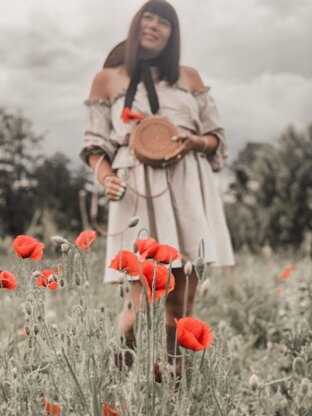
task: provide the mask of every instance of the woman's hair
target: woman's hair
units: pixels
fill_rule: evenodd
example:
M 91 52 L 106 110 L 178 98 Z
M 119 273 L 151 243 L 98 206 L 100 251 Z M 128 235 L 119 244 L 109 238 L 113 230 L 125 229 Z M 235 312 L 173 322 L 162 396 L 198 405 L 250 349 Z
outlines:
M 122 41 L 113 48 L 108 55 L 104 63 L 103 68 L 111 68 L 123 65 L 124 63 L 125 54 L 126 48 L 126 41 Z
M 171 25 L 171 34 L 166 46 L 159 56 L 159 64 L 158 68 L 160 73 L 159 75 L 161 79 L 166 79 L 172 86 L 179 78 L 180 41 L 180 36 L 179 21 L 176 13 L 173 7 L 165 0 L 148 0 L 141 8 L 134 17 L 131 23 L 125 46 L 124 65 L 130 78 L 134 76 L 137 70 L 139 59 L 140 33 L 140 26 L 143 13 L 147 11 L 156 14 L 169 21 Z

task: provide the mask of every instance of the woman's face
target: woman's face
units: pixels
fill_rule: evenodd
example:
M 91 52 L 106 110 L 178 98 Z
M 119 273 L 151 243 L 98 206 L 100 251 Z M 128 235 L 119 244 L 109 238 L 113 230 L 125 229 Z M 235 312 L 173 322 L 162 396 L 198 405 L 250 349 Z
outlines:
M 143 50 L 148 51 L 151 56 L 156 56 L 160 54 L 167 44 L 171 34 L 171 25 L 169 21 L 154 13 L 147 11 L 143 13 L 141 20 L 140 47 L 141 46 Z

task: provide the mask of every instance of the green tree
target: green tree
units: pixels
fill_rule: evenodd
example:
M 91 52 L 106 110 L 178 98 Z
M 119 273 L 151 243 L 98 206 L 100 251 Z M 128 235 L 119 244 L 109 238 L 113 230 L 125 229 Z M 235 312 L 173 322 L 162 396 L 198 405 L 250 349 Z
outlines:
M 35 202 L 34 199 L 37 182 L 32 173 L 33 167 L 40 162 L 40 143 L 44 136 L 33 133 L 32 123 L 21 114 L 21 112 L 11 113 L 4 108 L 0 108 L 0 211 L 1 221 L 0 232 L 2 236 L 8 234 L 14 236 L 22 232 L 26 228 L 32 214 Z

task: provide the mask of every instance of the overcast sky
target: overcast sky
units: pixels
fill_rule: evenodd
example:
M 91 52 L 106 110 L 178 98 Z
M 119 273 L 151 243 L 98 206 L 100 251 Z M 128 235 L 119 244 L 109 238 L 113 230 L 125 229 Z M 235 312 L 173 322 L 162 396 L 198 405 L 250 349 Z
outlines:
M 312 119 L 312 0 L 172 0 L 171 4 L 176 8 L 181 22 L 182 40 L 182 64 L 193 66 L 198 69 L 205 83 L 211 87 L 211 93 L 216 100 L 225 125 L 232 159 L 247 141 L 274 141 L 290 123 L 302 130 Z M 79 166 L 78 151 L 82 143 L 84 110 L 82 102 L 88 96 L 92 78 L 102 66 L 105 57 L 112 47 L 126 37 L 131 17 L 144 2 L 139 0 L 14 0 L 0 2 L 0 106 L 4 106 L 13 111 L 20 109 L 33 123 L 34 130 L 39 133 L 46 132 L 44 147 L 49 155 L 60 150 L 70 157 L 75 166 Z

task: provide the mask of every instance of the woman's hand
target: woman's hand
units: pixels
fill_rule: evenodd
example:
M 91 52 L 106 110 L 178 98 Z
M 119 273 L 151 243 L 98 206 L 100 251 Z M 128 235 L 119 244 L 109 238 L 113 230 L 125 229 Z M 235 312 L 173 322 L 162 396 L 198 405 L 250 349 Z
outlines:
M 112 173 L 113 174 L 108 174 L 104 176 L 103 180 L 101 182 L 103 185 L 105 189 L 106 194 L 110 201 L 119 201 L 124 195 L 126 190 L 126 186 L 124 182 L 122 182 L 120 178 L 116 175 Z
M 194 134 L 190 132 L 183 132 L 178 135 L 176 139 L 179 144 L 178 148 L 171 154 L 165 158 L 165 163 L 168 164 L 174 163 L 183 157 L 187 153 L 190 151 L 196 151 L 205 153 L 210 151 L 211 153 L 217 148 L 219 140 L 215 136 L 211 135 L 199 136 Z

